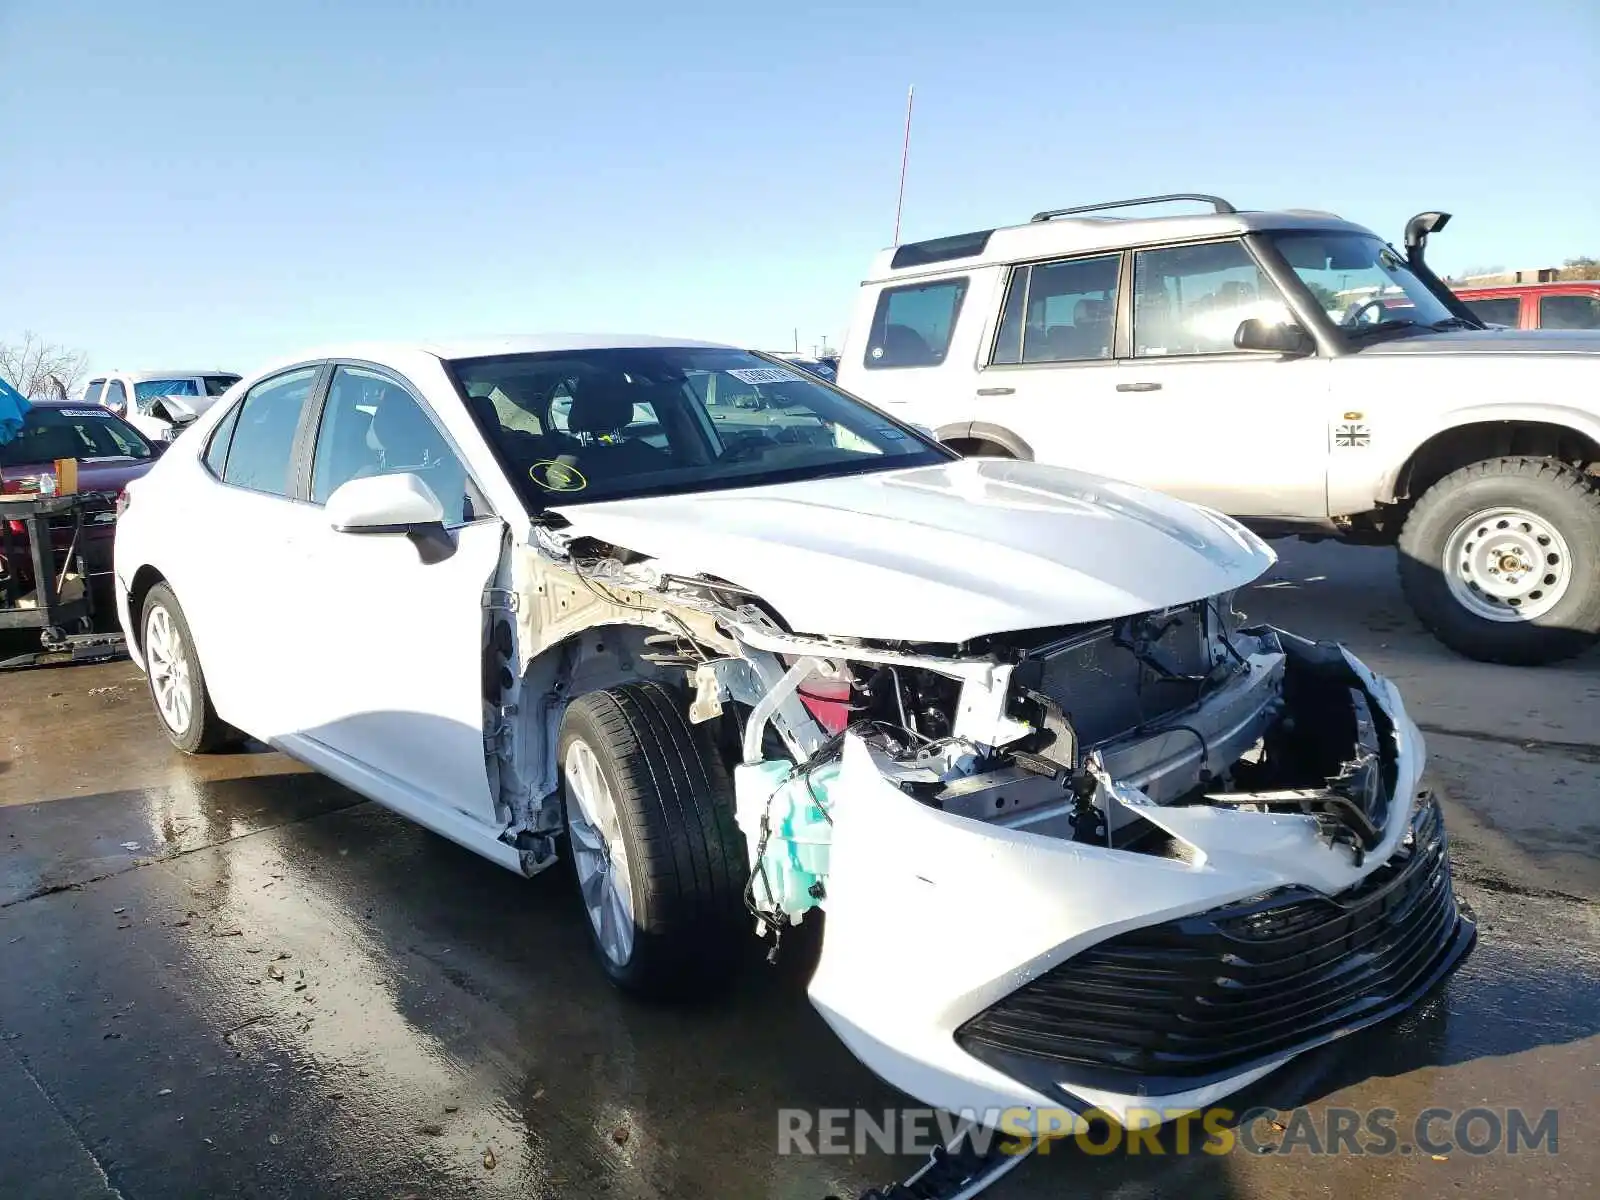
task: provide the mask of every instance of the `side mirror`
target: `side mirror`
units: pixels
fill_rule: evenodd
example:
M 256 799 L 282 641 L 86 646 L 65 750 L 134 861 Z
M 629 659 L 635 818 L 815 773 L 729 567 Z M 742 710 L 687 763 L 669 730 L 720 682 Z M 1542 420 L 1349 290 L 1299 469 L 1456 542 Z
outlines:
M 420 477 L 410 472 L 351 479 L 330 494 L 326 507 L 327 518 L 334 529 L 342 533 L 365 535 L 404 535 L 412 541 L 425 563 L 437 562 L 453 553 L 454 545 L 444 527 L 444 511 L 437 496 Z
M 1251 318 L 1240 323 L 1234 335 L 1234 346 L 1241 350 L 1269 352 L 1293 356 L 1306 356 L 1312 354 L 1315 348 L 1311 338 L 1298 324 L 1270 322 L 1257 318 Z

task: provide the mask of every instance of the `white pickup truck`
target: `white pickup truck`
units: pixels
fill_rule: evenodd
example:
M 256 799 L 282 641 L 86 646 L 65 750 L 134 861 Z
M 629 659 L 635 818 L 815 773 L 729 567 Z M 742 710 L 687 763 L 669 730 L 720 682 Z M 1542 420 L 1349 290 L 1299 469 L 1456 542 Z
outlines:
M 149 439 L 169 442 L 241 378 L 231 372 L 178 370 L 133 372 L 119 371 L 92 378 L 86 387 L 83 400 L 88 403 L 101 404 L 125 419 Z
M 1305 211 L 1241 212 L 1219 197 L 1184 194 L 1041 212 L 1026 224 L 894 246 L 879 255 L 859 293 L 838 373 L 840 387 L 927 428 L 960 452 L 1073 466 L 1152 487 L 1230 514 L 1263 533 L 1398 545 L 1401 585 L 1420 619 L 1440 640 L 1469 657 L 1532 665 L 1572 657 L 1600 636 L 1600 333 L 1488 329 L 1425 265 L 1423 245 L 1449 214 L 1423 213 L 1408 223 L 1403 252 L 1333 214 Z M 1128 220 L 1126 209 L 1156 202 L 1199 201 L 1212 212 Z

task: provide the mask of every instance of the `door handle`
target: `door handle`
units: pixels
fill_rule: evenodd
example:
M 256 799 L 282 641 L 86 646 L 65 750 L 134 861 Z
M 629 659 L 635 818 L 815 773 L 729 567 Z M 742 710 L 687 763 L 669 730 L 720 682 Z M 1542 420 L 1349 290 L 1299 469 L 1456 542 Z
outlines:
M 1121 392 L 1128 392 L 1141 393 L 1161 390 L 1162 384 L 1158 382 L 1134 382 L 1116 384 L 1116 391 Z
M 1011 387 L 987 387 L 977 389 L 977 396 L 993 396 L 1010 395 L 1014 394 L 1015 389 Z

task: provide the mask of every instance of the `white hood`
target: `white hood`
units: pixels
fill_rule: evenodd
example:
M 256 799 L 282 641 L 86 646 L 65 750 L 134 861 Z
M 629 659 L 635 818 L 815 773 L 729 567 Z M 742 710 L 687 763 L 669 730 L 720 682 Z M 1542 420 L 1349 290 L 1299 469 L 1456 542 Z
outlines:
M 589 536 L 650 557 L 661 572 L 714 575 L 760 595 L 797 633 L 956 644 L 984 634 L 1103 620 L 1192 601 L 1234 589 L 1259 577 L 1276 559 L 1261 540 L 1224 516 L 1130 485 L 1040 463 L 974 459 L 882 473 L 734 490 L 555 506 L 575 536 Z

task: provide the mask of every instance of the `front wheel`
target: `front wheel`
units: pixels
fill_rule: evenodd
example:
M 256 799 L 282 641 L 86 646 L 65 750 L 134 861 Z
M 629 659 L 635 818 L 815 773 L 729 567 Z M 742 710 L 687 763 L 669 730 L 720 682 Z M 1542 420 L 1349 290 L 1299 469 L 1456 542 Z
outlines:
M 564 713 L 558 749 L 573 864 L 600 964 L 616 985 L 655 998 L 713 990 L 730 979 L 749 936 L 742 901 L 747 872 L 742 836 L 734 822 L 730 775 L 713 746 L 687 722 L 684 699 L 657 683 L 632 683 L 578 697 Z
M 1553 459 L 1506 457 L 1472 464 L 1442 478 L 1423 495 L 1407 518 L 1399 537 L 1399 572 L 1403 593 L 1423 624 L 1444 644 L 1473 659 L 1504 664 L 1541 665 L 1573 657 L 1600 640 L 1600 489 L 1587 474 Z

